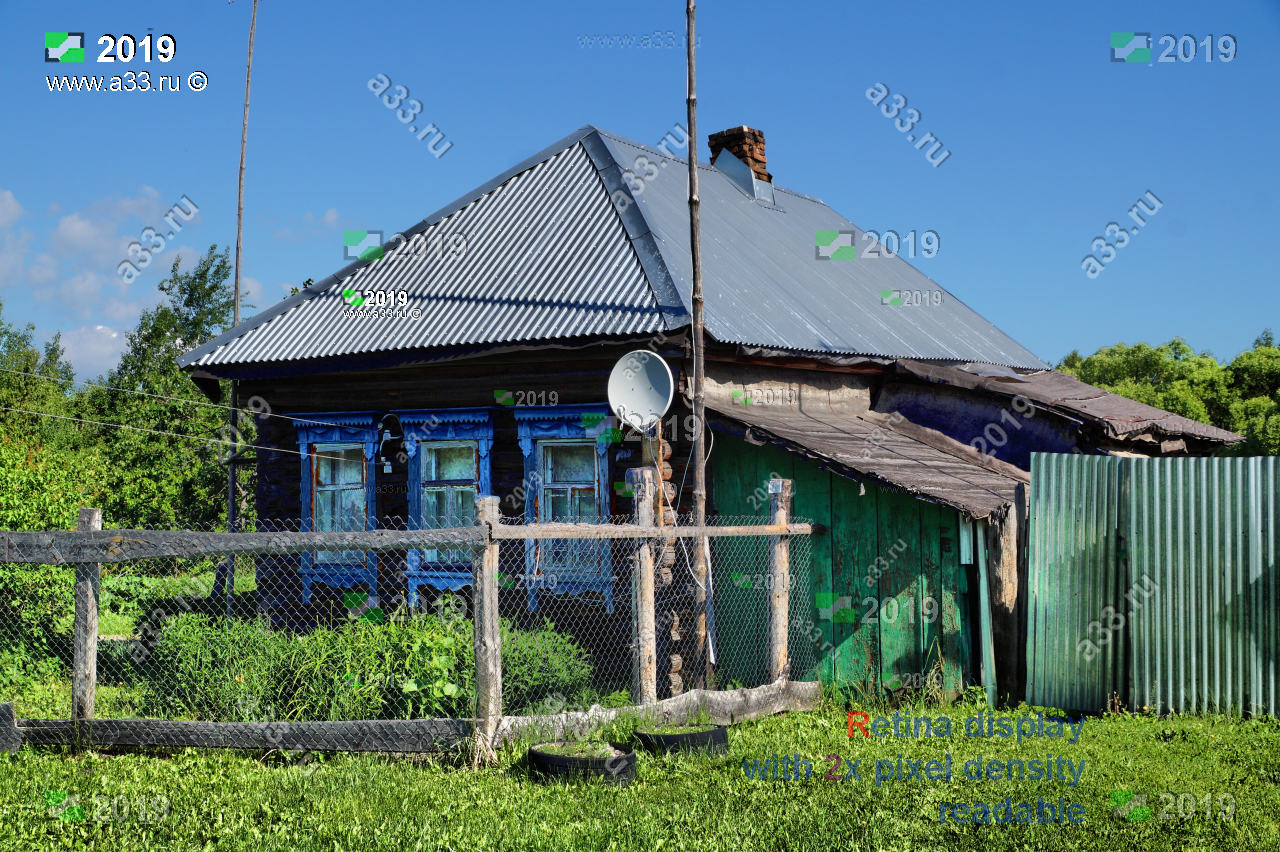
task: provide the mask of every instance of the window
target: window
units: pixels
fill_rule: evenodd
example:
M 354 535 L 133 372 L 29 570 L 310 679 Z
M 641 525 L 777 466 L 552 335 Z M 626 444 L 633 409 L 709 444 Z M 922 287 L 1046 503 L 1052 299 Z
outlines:
M 421 529 L 474 525 L 477 498 L 490 492 L 489 458 L 493 440 L 492 416 L 490 410 L 477 408 L 397 412 L 405 432 L 405 446 L 409 457 L 409 498 L 410 528 Z M 473 551 L 469 549 L 434 548 L 408 551 L 406 577 L 409 606 L 417 606 L 419 588 L 424 585 L 440 590 L 455 591 L 471 584 Z
M 478 487 L 478 466 L 476 441 L 451 442 L 421 442 L 419 452 L 422 479 L 420 498 L 422 528 L 438 528 L 472 525 L 475 520 L 475 504 Z M 471 561 L 470 550 L 437 550 L 423 550 L 423 559 L 428 562 L 461 563 L 469 568 Z
M 367 518 L 365 475 L 366 467 L 362 444 L 317 443 L 313 445 L 315 452 L 311 529 L 315 531 L 357 531 L 365 529 Z M 364 551 L 322 551 L 315 554 L 316 561 L 322 563 L 359 563 L 364 561 Z
M 358 413 L 297 415 L 298 444 L 301 455 L 301 531 L 354 531 L 375 529 L 376 523 L 374 459 L 378 442 L 373 413 Z M 362 583 L 367 588 L 369 606 L 378 605 L 378 560 L 373 550 L 303 552 L 299 572 L 302 583 L 302 603 L 310 603 L 314 583 L 319 582 L 334 588 L 350 588 Z
M 515 410 L 518 435 L 525 460 L 526 522 L 596 523 L 608 518 L 608 452 L 613 434 L 607 406 L 529 406 Z M 539 592 L 570 595 L 589 593 L 601 594 L 607 612 L 613 612 L 613 576 L 609 542 L 597 540 L 528 540 L 525 569 L 528 609 L 537 611 Z

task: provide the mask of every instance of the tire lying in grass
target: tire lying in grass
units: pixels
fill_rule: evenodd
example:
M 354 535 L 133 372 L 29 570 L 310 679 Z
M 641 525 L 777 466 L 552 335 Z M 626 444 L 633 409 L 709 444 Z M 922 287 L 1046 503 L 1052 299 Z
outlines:
M 701 751 L 717 753 L 725 753 L 728 749 L 728 740 L 727 727 L 715 725 L 690 725 L 688 726 L 668 726 L 652 730 L 640 729 L 636 731 L 636 738 L 643 748 L 652 753 L 661 753 L 673 751 Z
M 636 778 L 636 756 L 632 747 L 623 744 L 598 741 L 562 742 L 539 743 L 530 748 L 527 755 L 531 775 L 544 781 L 565 780 L 576 778 L 599 778 L 623 787 Z

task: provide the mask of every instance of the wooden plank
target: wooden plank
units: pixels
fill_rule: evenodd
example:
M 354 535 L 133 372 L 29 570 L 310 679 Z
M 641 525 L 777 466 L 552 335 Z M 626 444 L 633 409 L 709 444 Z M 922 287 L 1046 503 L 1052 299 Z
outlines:
M 936 623 L 940 638 L 943 669 L 943 690 L 949 694 L 956 694 L 964 690 L 964 641 L 966 632 L 962 623 L 968 618 L 961 605 L 964 571 L 961 562 L 960 536 L 968 532 L 967 526 L 957 511 L 938 505 L 941 550 L 940 557 L 938 615 Z
M 476 665 L 476 684 L 478 704 L 478 718 L 476 732 L 476 762 L 488 762 L 496 757 L 494 753 L 495 736 L 498 722 L 502 715 L 502 687 L 501 644 L 498 599 L 497 576 L 499 564 L 499 543 L 494 539 L 473 558 L 473 636 Z M 491 529 L 499 524 L 499 497 L 485 496 L 477 500 L 477 517 Z
M 73 719 L 79 722 L 94 719 L 100 580 L 100 565 L 94 562 L 77 564 L 75 571 L 75 605 L 73 621 L 73 667 L 72 671 Z M 80 508 L 78 520 L 78 532 L 101 531 L 103 511 L 99 508 Z
M 292 553 L 320 550 L 365 549 L 404 549 L 448 545 L 458 549 L 484 546 L 485 534 L 480 527 L 461 527 L 444 530 L 381 530 L 350 532 L 307 532 L 211 533 L 191 531 L 115 530 L 89 532 L 2 532 L 5 562 L 54 565 L 96 562 L 115 563 L 148 559 L 259 552 Z
M 922 504 L 920 510 L 921 570 L 918 585 L 918 593 L 906 615 L 917 639 L 917 653 L 921 663 L 920 687 L 933 687 L 938 682 L 932 679 L 934 665 L 942 661 L 941 621 L 939 609 L 942 601 L 944 551 L 948 546 L 955 550 L 955 536 L 944 536 L 943 523 L 945 516 L 952 513 L 951 509 L 934 504 Z
M 804 635 L 815 651 L 816 666 L 802 673 L 793 673 L 793 677 L 806 680 L 816 677 L 829 683 L 834 675 L 834 625 L 830 619 L 819 619 L 816 604 L 817 596 L 833 592 L 830 533 L 814 532 L 809 539 L 808 583 L 804 584 L 797 576 L 800 568 L 793 563 L 792 596 L 792 618 L 799 630 L 793 631 L 797 636 Z M 794 483 L 793 516 L 813 521 L 816 526 L 829 529 L 832 524 L 831 489 L 831 475 L 809 460 L 797 459 L 793 466 Z M 821 631 L 815 640 L 809 640 L 815 629 Z
M 924 566 L 921 527 L 921 513 L 924 503 L 908 495 L 886 490 L 880 494 L 878 520 L 878 559 L 884 560 L 880 567 L 887 565 L 880 578 L 880 590 L 876 610 L 881 646 L 880 675 L 886 686 L 895 682 L 905 685 L 911 675 L 918 675 L 922 669 L 919 633 L 906 616 L 912 607 L 918 605 L 920 575 Z
M 307 722 L 231 723 L 142 719 L 98 719 L 83 723 L 93 747 L 259 749 L 370 752 L 430 752 L 453 747 L 469 739 L 473 734 L 474 722 L 463 719 L 382 720 L 327 722 Z M 59 745 L 72 743 L 75 732 L 75 722 L 66 720 L 18 720 L 17 730 L 25 741 L 34 745 Z
M 0 753 L 11 752 L 17 752 L 23 744 L 23 736 L 17 727 L 12 703 L 0 703 Z
M 843 477 L 832 476 L 832 530 L 831 534 L 833 594 L 837 602 L 832 623 L 836 651 L 834 665 L 836 682 L 871 692 L 878 690 L 880 639 L 875 623 L 863 620 L 870 601 L 879 601 L 878 584 L 871 575 L 876 555 L 878 510 L 882 490 L 873 484 L 863 485 Z
M 739 634 L 750 653 L 750 679 L 745 683 L 767 683 L 776 679 L 771 673 L 769 630 L 771 615 L 770 609 L 772 592 L 768 581 L 772 539 L 750 539 L 736 543 L 743 560 L 738 570 L 748 572 L 750 581 L 739 590 L 740 605 L 739 612 L 744 621 L 739 627 Z M 794 465 L 794 456 L 771 446 L 754 447 L 745 445 L 754 462 L 751 469 L 753 474 L 748 497 L 749 514 L 771 516 L 772 498 L 768 491 L 770 481 L 776 478 L 790 480 Z
M 630 525 L 606 524 L 535 523 L 537 524 L 505 525 L 495 528 L 493 538 L 500 539 L 634 539 L 652 538 L 655 534 L 653 530 Z M 664 529 L 662 535 L 668 537 L 693 538 L 703 536 L 712 538 L 739 537 L 767 537 L 779 535 L 805 535 L 813 533 L 813 525 L 809 523 L 789 523 L 784 525 L 763 524 L 759 525 L 674 526 Z
M 761 718 L 783 712 L 816 710 L 821 700 L 820 683 L 780 680 L 763 686 L 727 690 L 693 689 L 644 708 L 629 707 L 615 708 L 593 707 L 590 711 L 560 714 L 553 716 L 510 717 L 503 719 L 499 737 L 505 740 L 516 739 L 531 732 L 553 739 L 584 735 L 601 725 L 620 718 L 638 716 L 654 724 L 679 724 L 690 721 L 704 714 L 712 723 L 724 725 Z
M 777 536 L 772 539 L 769 573 L 770 582 L 766 583 L 766 592 L 769 598 L 768 623 L 768 672 L 770 682 L 790 676 L 790 658 L 788 650 L 790 595 L 790 573 L 789 536 Z M 783 526 L 787 524 L 792 497 L 792 479 L 771 479 L 769 486 L 771 502 L 771 519 L 774 526 Z
M 465 719 L 379 720 L 366 721 L 239 723 L 130 719 L 126 720 L 95 720 L 87 723 L 94 747 L 159 748 L 196 748 L 423 753 L 451 749 L 473 737 L 476 721 Z M 818 682 L 779 681 L 758 687 L 721 691 L 695 689 L 646 707 L 594 708 L 590 711 L 554 715 L 502 718 L 494 736 L 496 743 L 516 739 L 531 731 L 550 733 L 556 739 L 570 732 L 584 734 L 600 724 L 625 716 L 639 716 L 660 723 L 684 723 L 705 713 L 716 724 L 733 724 L 783 712 L 816 710 L 822 697 Z M 16 749 L 24 741 L 34 745 L 61 745 L 71 743 L 75 724 L 69 720 L 19 720 L 8 742 Z M 5 707 L 11 715 L 11 705 L 0 705 L 0 738 L 4 733 Z
M 646 543 L 638 547 L 632 570 L 633 694 L 634 700 L 641 705 L 656 703 L 657 699 L 657 655 L 655 597 L 655 575 L 653 545 Z M 656 479 L 654 470 L 647 468 L 636 468 L 628 471 L 626 481 L 634 496 L 636 526 L 651 527 L 655 525 L 654 500 Z
M 115 563 L 139 560 L 256 552 L 297 553 L 320 550 L 394 550 L 438 547 L 447 543 L 452 549 L 483 548 L 485 532 L 477 527 L 459 527 L 440 530 L 381 530 L 346 532 L 207 533 L 194 531 L 106 530 L 94 532 L 2 532 L 4 555 L 0 561 L 29 564 L 73 564 L 97 562 Z M 629 525 L 585 524 L 532 524 L 495 527 L 494 539 L 558 538 L 565 539 L 630 539 L 651 537 L 654 532 Z M 666 535 L 722 537 L 811 534 L 814 528 L 809 524 L 790 524 L 784 528 L 769 526 L 685 526 L 672 528 Z
M 755 661 L 760 643 L 751 641 L 751 590 L 735 584 L 733 574 L 744 570 L 733 562 L 742 559 L 741 542 L 712 541 L 714 575 L 715 639 L 716 661 L 722 682 L 752 683 L 759 674 Z M 756 490 L 760 484 L 756 476 L 758 461 L 752 447 L 739 439 L 717 434 L 710 466 L 716 512 L 724 517 L 762 515 L 762 509 Z M 737 544 L 737 552 L 731 550 Z

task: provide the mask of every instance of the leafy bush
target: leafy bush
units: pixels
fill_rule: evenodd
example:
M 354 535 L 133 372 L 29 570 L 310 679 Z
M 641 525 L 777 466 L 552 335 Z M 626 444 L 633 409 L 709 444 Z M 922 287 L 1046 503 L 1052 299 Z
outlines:
M 464 717 L 472 715 L 475 696 L 472 622 L 452 616 L 417 615 L 384 623 L 353 621 L 300 634 L 271 629 L 265 620 L 228 620 L 201 613 L 183 613 L 168 620 L 143 671 L 148 684 L 145 713 L 225 721 Z M 585 650 L 547 623 L 533 631 L 522 631 L 502 622 L 505 712 L 517 715 L 536 698 L 554 691 L 576 696 L 587 690 L 593 673 Z
M 27 648 L 0 648 L 0 696 L 5 701 L 11 701 L 16 695 L 25 691 L 34 685 L 65 676 L 62 666 L 54 658 L 32 652 Z
M 330 720 L 458 715 L 467 707 L 474 691 L 472 669 L 465 658 L 471 634 L 459 624 L 422 615 L 401 623 L 379 624 L 357 621 L 301 635 L 271 629 L 264 620 L 227 620 L 186 612 L 169 620 L 145 669 L 149 684 L 149 711 L 218 720 Z
M 0 627 L 7 635 L 0 634 L 0 643 L 27 646 L 43 651 L 48 648 L 55 636 L 69 634 L 74 616 L 74 569 L 67 566 L 2 564 L 0 568 Z
M 505 618 L 501 623 L 501 638 L 504 704 L 505 712 L 516 715 L 542 698 L 553 693 L 563 694 L 573 701 L 589 689 L 593 669 L 587 651 L 575 643 L 570 636 L 556 631 L 553 623 L 547 621 L 539 628 L 529 631 L 516 630 Z

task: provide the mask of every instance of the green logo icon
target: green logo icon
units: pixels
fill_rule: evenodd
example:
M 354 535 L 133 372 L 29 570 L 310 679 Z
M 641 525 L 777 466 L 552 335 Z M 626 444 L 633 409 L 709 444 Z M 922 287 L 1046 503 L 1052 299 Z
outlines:
M 822 260 L 840 261 L 856 259 L 855 232 L 848 230 L 815 230 L 814 238 L 815 250 L 815 259 Z
M 84 32 L 45 32 L 45 62 L 84 62 L 85 58 L 84 47 Z
M 744 391 L 739 390 L 735 390 L 731 392 L 733 404 L 749 405 L 753 405 L 754 403 L 751 397 Z
M 820 620 L 830 620 L 837 623 L 854 623 L 857 619 L 857 610 L 853 609 L 853 602 L 850 595 L 838 596 L 832 592 L 820 592 L 814 594 L 814 601 Z
M 55 815 L 65 822 L 80 822 L 85 820 L 85 808 L 78 804 L 78 798 L 70 795 L 65 791 L 46 791 L 45 796 L 45 806 L 51 815 Z
M 514 404 L 514 399 L 512 391 L 508 390 L 499 390 L 495 389 L 493 392 L 495 401 L 498 404 L 506 406 L 510 406 Z
M 902 306 L 902 300 L 899 291 L 890 289 L 881 289 L 881 305 Z
M 606 414 L 602 413 L 586 412 L 581 414 L 581 426 L 585 429 L 590 429 L 596 427 L 604 421 Z
M 515 582 L 514 578 L 510 575 L 500 572 L 497 574 L 498 584 L 499 588 L 506 589 L 514 588 Z
M 358 294 L 358 291 L 354 290 L 342 290 L 342 298 L 350 305 L 355 306 L 363 305 L 363 297 Z
M 1146 63 L 1151 65 L 1151 33 L 1125 32 L 1111 32 L 1110 37 L 1110 57 L 1112 62 Z
M 1134 822 L 1150 820 L 1152 810 L 1146 804 L 1146 795 L 1124 790 L 1118 790 L 1110 793 L 1110 801 L 1113 812 L 1118 819 Z
M 344 230 L 344 258 L 350 260 L 362 260 L 379 259 L 383 257 L 382 240 L 382 231 Z
M 627 486 L 624 481 L 618 481 L 613 483 L 613 491 L 619 496 L 625 498 L 632 498 L 634 495 L 633 489 Z
M 356 611 L 362 610 L 356 620 L 364 622 L 381 624 L 385 622 L 385 615 L 382 609 L 377 607 L 367 608 L 368 594 L 359 592 L 348 592 L 343 594 L 343 601 L 345 609 Z
M 731 575 L 731 580 L 734 586 L 742 588 L 743 587 L 750 587 L 750 581 L 747 574 L 740 572 L 733 572 Z

